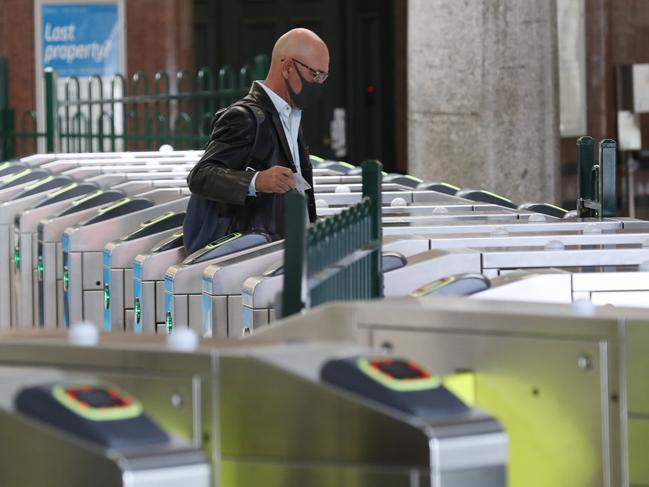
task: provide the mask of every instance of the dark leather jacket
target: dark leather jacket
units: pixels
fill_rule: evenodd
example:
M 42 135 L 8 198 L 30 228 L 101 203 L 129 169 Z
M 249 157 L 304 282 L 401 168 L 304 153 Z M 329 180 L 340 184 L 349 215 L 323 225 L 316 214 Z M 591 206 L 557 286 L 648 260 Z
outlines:
M 279 116 L 271 100 L 261 87 L 254 82 L 249 93 L 224 112 L 215 123 L 203 157 L 191 171 L 187 180 L 192 195 L 184 222 L 185 246 L 191 252 L 230 232 L 255 230 L 266 232 L 274 239 L 284 238 L 284 195 L 257 193 L 256 197 L 248 196 L 249 185 L 256 171 L 264 170 L 276 165 L 280 165 L 294 169 L 292 157 Z M 306 147 L 300 130 L 298 142 L 302 175 L 309 184 L 313 186 L 312 169 Z M 316 214 L 313 191 L 309 189 L 306 193 L 309 219 L 315 222 Z M 256 108 L 257 118 L 250 109 L 241 105 Z M 253 154 L 250 150 L 255 146 Z

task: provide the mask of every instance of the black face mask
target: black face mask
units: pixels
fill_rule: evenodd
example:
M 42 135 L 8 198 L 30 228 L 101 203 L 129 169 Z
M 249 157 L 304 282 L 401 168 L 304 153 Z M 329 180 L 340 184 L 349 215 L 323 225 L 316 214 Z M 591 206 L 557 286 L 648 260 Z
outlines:
M 294 105 L 299 109 L 303 109 L 311 105 L 320 98 L 323 91 L 323 84 L 313 82 L 309 82 L 305 80 L 296 65 L 295 70 L 302 83 L 302 88 L 300 93 L 295 93 L 287 79 L 284 80 Z

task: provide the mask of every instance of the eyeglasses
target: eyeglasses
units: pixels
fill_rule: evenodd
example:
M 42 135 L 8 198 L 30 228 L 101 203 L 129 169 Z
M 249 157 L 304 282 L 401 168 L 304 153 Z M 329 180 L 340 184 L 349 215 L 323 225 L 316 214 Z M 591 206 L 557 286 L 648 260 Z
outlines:
M 324 83 L 328 77 L 328 73 L 318 70 L 314 69 L 307 65 L 293 58 L 288 58 L 296 63 L 308 69 L 312 75 L 314 82 L 319 83 Z

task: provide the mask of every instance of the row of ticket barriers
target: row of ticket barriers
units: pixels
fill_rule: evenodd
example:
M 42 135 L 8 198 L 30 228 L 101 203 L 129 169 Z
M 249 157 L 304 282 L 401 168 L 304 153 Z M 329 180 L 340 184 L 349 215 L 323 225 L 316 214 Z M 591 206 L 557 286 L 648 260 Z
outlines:
M 185 178 L 202 153 L 198 151 L 149 153 L 117 153 L 37 155 L 0 165 L 0 325 L 6 330 L 0 344 L 1 431 L 10 436 L 0 461 L 1 485 L 350 485 L 467 486 L 536 485 L 649 485 L 649 473 L 643 462 L 649 435 L 641 356 L 649 294 L 649 221 L 616 217 L 584 219 L 544 202 L 516 204 L 489 191 L 464 189 L 396 174 L 384 174 L 382 198 L 384 302 L 331 306 L 270 326 L 283 285 L 283 244 L 261 233 L 231 234 L 188 256 L 183 248 L 181 227 L 189 196 Z M 346 163 L 313 159 L 317 212 L 324 218 L 362 200 L 360 170 Z M 106 334 L 90 349 L 66 343 L 65 329 L 84 320 L 100 325 Z M 192 353 L 167 351 L 164 339 L 188 328 L 205 338 Z M 40 468 L 29 468 L 17 458 L 32 458 Z M 623 306 L 645 308 L 644 313 L 617 309 Z

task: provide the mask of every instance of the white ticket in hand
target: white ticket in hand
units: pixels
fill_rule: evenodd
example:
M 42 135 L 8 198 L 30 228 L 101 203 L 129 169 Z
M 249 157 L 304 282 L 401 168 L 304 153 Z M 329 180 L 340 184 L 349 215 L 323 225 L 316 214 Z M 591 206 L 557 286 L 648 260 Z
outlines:
M 295 184 L 295 188 L 298 192 L 303 193 L 307 190 L 311 188 L 311 187 L 307 181 L 303 178 L 301 174 L 294 172 L 293 175 L 293 179 Z

